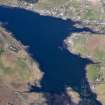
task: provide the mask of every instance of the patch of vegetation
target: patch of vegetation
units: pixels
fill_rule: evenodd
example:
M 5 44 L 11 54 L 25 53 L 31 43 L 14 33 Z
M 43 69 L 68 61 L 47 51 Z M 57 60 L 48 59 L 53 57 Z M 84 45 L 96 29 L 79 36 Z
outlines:
M 105 92 L 105 84 L 101 84 L 99 85 L 98 83 L 96 90 L 97 88 L 97 91 L 101 93 Z
M 12 69 L 10 68 L 12 67 L 5 67 L 5 65 L 3 65 L 1 58 L 0 60 L 0 75 L 3 76 L 10 75 L 10 76 L 14 74 L 16 71 Z
M 100 19 L 100 15 L 96 12 L 98 11 L 93 10 L 92 8 L 88 8 L 85 12 L 83 18 L 86 19 L 92 20 L 96 20 Z
M 4 71 L 1 67 L 0 69 L 0 76 L 3 76 L 4 75 Z
M 17 61 L 17 65 L 18 65 L 24 69 L 28 66 L 27 65 L 25 61 L 21 58 L 18 58 Z
M 17 66 L 16 68 L 18 73 L 19 73 L 21 79 L 26 80 L 29 78 L 30 72 L 28 66 L 24 60 L 20 58 L 18 58 L 16 62 Z
M 98 77 L 99 79 L 100 71 L 100 65 L 96 64 L 90 64 L 92 65 L 88 65 L 87 73 L 88 79 L 92 82 L 94 82 Z
M 81 44 L 85 44 L 86 40 L 87 40 L 85 36 L 81 35 L 83 36 L 76 36 L 74 39 L 74 43 Z
M 0 48 L 0 56 L 4 51 L 4 49 L 2 48 Z
M 86 42 L 87 38 L 86 40 L 86 37 L 82 36 L 77 36 L 77 38 L 76 36 L 74 40 L 73 38 L 74 46 L 76 47 L 74 47 L 77 53 L 78 51 L 79 53 L 84 55 L 87 51 L 87 50 L 84 46 Z
M 3 70 L 6 76 L 7 75 L 11 75 L 15 73 L 15 70 L 14 70 L 9 67 L 5 68 Z
M 26 61 L 21 58 L 18 58 L 16 62 L 14 62 L 15 64 L 15 68 L 14 69 L 10 67 L 12 66 L 8 67 L 5 67 L 5 64 L 4 66 L 2 62 L 0 58 L 0 76 L 10 76 L 12 79 L 12 76 L 18 75 L 17 76 L 16 78 L 23 81 L 26 80 L 28 80 L 30 77 L 30 73 L 29 68 L 26 62 L 24 62 Z
M 97 60 L 102 62 L 102 60 L 105 60 L 105 52 L 98 48 L 97 48 L 94 55 L 96 59 Z
M 0 58 L 0 76 L 4 76 L 5 74 L 5 70 L 3 69 L 5 69 L 2 63 L 2 62 Z
M 77 47 L 76 50 L 77 51 L 82 55 L 85 55 L 87 53 L 87 49 L 85 47 L 81 46 L 75 46 Z
M 38 1 L 40 2 L 36 3 L 36 7 L 40 9 L 41 8 L 42 9 L 46 9 L 56 7 L 58 7 L 62 5 L 68 1 L 69 0 L 59 0 L 61 1 L 57 0 L 40 0 Z

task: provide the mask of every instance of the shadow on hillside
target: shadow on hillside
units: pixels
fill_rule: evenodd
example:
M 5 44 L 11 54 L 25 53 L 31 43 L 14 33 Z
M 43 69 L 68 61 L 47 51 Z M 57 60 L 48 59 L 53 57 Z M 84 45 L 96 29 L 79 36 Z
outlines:
M 76 28 L 74 25 L 77 23 L 73 21 L 69 19 L 70 20 L 64 20 L 47 16 L 42 16 L 37 13 L 36 13 L 22 9 L 5 7 L 4 6 L 0 6 L 0 20 L 3 24 L 4 22 L 4 27 L 14 34 L 17 39 L 22 41 L 23 44 L 31 46 L 30 47 L 29 52 L 34 55 L 32 56 L 38 61 L 40 65 L 40 69 L 44 72 L 44 75 L 41 81 L 41 88 L 39 87 L 31 86 L 30 84 L 30 88 L 29 92 L 40 92 L 52 94 L 50 95 L 53 96 L 56 94 L 59 95 L 66 94 L 65 92 L 65 88 L 67 87 L 71 87 L 80 94 L 82 100 L 80 101 L 81 105 L 102 105 L 96 100 L 96 96 L 95 94 L 91 92 L 89 85 L 85 77 L 85 68 L 87 64 L 91 63 L 93 62 L 88 59 L 84 59 L 77 55 L 75 55 L 69 52 L 64 48 L 62 48 L 63 46 L 63 40 L 69 35 L 70 35 L 75 32 L 81 32 L 85 31 L 90 32 L 94 32 L 90 29 L 85 27 L 83 28 Z M 87 93 L 83 94 L 84 89 L 83 91 L 81 87 L 83 84 L 82 85 L 82 80 L 84 80 L 84 85 L 86 86 L 86 92 Z M 56 105 L 53 100 L 49 105 Z M 73 105 L 73 103 L 69 104 L 72 103 L 68 101 L 69 105 Z M 63 103 L 62 101 L 62 105 L 67 105 Z M 85 104 L 82 103 L 86 102 L 85 103 Z M 56 104 L 59 105 L 61 104 Z

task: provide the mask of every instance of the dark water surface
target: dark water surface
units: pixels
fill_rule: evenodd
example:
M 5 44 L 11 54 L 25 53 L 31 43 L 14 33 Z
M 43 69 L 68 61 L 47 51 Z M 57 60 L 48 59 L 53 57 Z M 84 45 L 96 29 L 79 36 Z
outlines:
M 64 39 L 69 35 L 70 35 L 75 32 L 80 32 L 87 31 L 92 32 L 92 30 L 88 28 L 76 28 L 74 25 L 77 23 L 71 20 L 64 20 L 47 16 L 42 16 L 37 13 L 17 8 L 12 8 L 1 6 L 0 7 L 0 22 L 4 23 L 4 27 L 14 34 L 16 38 L 26 45 L 29 45 L 30 47 L 29 51 L 38 62 L 40 65 L 41 70 L 45 73 L 41 81 L 41 84 L 42 88 L 40 88 L 33 86 L 30 87 L 30 92 L 40 92 L 54 94 L 60 94 L 65 93 L 65 87 L 71 86 L 69 87 L 71 87 L 80 94 L 82 100 L 81 101 L 82 105 L 101 105 L 96 99 L 96 95 L 93 93 L 91 91 L 87 81 L 85 77 L 85 68 L 87 64 L 91 63 L 92 62 L 88 59 L 84 59 L 77 55 L 75 55 L 69 52 L 65 49 L 61 49 L 60 47 L 62 47 Z M 82 91 L 82 80 L 85 80 L 84 84 L 86 85 L 86 94 L 84 95 Z M 89 100 L 90 104 L 86 104 Z M 82 103 L 86 102 L 85 103 L 85 104 Z M 87 96 L 85 95 L 88 94 Z M 55 104 L 50 104 L 53 105 Z

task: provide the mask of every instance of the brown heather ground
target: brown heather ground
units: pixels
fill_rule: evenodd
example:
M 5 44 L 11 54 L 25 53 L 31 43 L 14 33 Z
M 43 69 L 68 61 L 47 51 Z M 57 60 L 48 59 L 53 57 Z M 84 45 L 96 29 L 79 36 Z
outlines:
M 40 93 L 41 94 L 33 93 L 35 94 L 29 93 L 31 94 L 25 93 L 23 92 L 28 91 L 28 83 L 32 83 L 32 84 L 37 82 L 41 80 L 42 74 L 39 69 L 37 63 L 33 61 L 33 59 L 29 56 L 27 52 L 25 51 L 24 46 L 20 45 L 20 43 L 13 38 L 11 34 L 7 32 L 2 28 L 0 26 L 0 105 L 6 105 L 10 104 L 17 105 L 30 105 L 28 104 L 35 102 L 33 103 L 41 102 L 41 99 L 43 99 L 43 95 Z M 10 46 L 14 46 L 15 49 L 17 49 L 17 52 L 13 51 L 15 50 L 10 49 Z

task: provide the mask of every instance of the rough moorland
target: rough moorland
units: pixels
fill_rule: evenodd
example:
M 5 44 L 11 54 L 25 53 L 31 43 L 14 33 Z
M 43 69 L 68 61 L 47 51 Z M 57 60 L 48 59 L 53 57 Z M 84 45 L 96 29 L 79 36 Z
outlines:
M 33 103 L 36 104 L 40 103 L 44 103 L 43 100 L 44 102 L 43 94 L 39 93 L 40 94 L 34 93 L 28 93 L 29 89 L 29 85 L 27 84 L 33 84 L 40 85 L 38 84 L 41 78 L 43 73 L 42 72 L 41 73 L 37 64 L 29 55 L 26 51 L 25 46 L 22 45 L 21 42 L 20 42 L 16 40 L 12 37 L 13 35 L 2 28 L 0 26 L 0 105 L 29 105 Z

